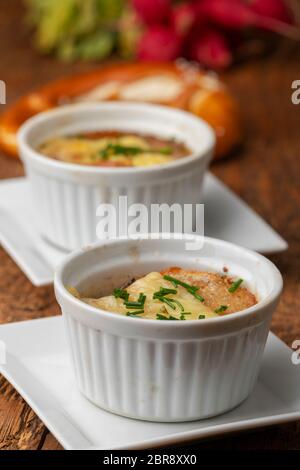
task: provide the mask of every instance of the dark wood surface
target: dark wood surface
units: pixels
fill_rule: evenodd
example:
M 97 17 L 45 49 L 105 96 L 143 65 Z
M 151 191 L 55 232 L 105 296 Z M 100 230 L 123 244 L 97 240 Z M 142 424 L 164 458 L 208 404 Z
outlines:
M 291 104 L 291 82 L 300 78 L 300 45 L 284 42 L 271 56 L 241 65 L 226 73 L 224 79 L 241 102 L 246 133 L 243 147 L 230 159 L 213 165 L 212 171 L 237 193 L 289 242 L 289 251 L 271 257 L 283 274 L 285 283 L 283 295 L 272 324 L 272 329 L 289 347 L 295 339 L 300 339 L 300 216 L 300 106 Z M 24 13 L 20 1 L 12 0 L 8 2 L 0 0 L 0 78 L 7 83 L 8 104 L 29 90 L 63 74 L 92 69 L 96 65 L 86 64 L 67 65 L 59 63 L 53 58 L 39 56 L 31 47 L 31 39 L 24 26 Z M 0 249 L 0 323 L 8 322 L 59 314 L 59 309 L 54 297 L 52 286 L 40 288 L 35 288 L 1 247 Z M 25 402 L 4 378 L 0 378 L 0 449 L 61 449 L 59 444 Z M 300 422 L 298 422 L 199 444 L 199 449 L 300 449 Z M 23 175 L 22 165 L 0 154 L 0 179 Z

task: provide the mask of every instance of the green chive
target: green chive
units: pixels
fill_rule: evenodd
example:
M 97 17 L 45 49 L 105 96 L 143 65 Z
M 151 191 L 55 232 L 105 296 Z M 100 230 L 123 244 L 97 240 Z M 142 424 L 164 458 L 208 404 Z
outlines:
M 114 288 L 113 294 L 115 298 L 120 298 L 127 301 L 129 297 L 129 294 L 125 289 L 117 288 L 115 290 Z
M 142 303 L 144 305 L 146 299 L 146 295 L 142 293 L 139 294 L 138 302 Z
M 137 301 L 131 301 L 125 300 L 124 303 L 127 309 L 139 309 L 143 308 L 145 303 L 146 297 L 146 295 L 142 293 L 140 293 Z
M 205 315 L 201 314 L 198 316 L 198 319 L 205 319 Z
M 137 315 L 145 313 L 144 312 L 144 310 L 135 310 L 137 311 L 129 312 L 131 311 L 126 312 L 126 315 L 129 316 L 133 316 L 133 317 Z
M 164 147 L 162 148 L 161 148 L 157 151 L 160 153 L 167 155 L 171 154 L 172 150 L 172 148 L 170 147 Z
M 169 299 L 163 296 L 159 297 L 160 296 L 158 296 L 154 298 L 162 302 L 167 304 L 168 306 L 174 310 L 176 309 L 176 308 L 173 303 L 172 300 L 173 299 Z
M 188 284 L 173 277 L 168 275 L 163 275 L 164 279 L 169 281 L 170 282 L 176 287 L 179 285 L 183 287 L 192 295 L 197 299 L 202 302 L 204 302 L 204 298 L 200 295 L 195 292 L 199 290 L 199 288 L 198 287 Z
M 145 149 L 138 147 L 130 146 L 126 146 L 119 144 L 114 144 L 110 143 L 103 149 L 99 153 L 100 157 L 106 159 L 113 155 L 120 155 L 132 156 L 136 155 L 140 153 L 159 153 L 167 155 L 172 152 L 172 147 L 163 147 L 159 149 Z
M 228 290 L 230 293 L 234 293 L 239 287 L 242 284 L 243 280 L 243 278 L 242 280 L 241 278 L 236 281 L 232 283 L 232 284 L 228 289 Z
M 190 292 L 189 289 L 187 289 L 188 291 L 189 292 L 198 300 L 201 302 L 204 302 L 205 299 L 200 295 L 194 292 Z
M 228 309 L 228 306 L 224 305 L 219 305 L 221 306 L 217 308 L 213 311 L 218 314 L 223 312 Z
M 174 299 L 170 299 L 170 301 L 178 305 L 178 306 L 182 312 L 184 312 L 184 308 L 183 306 L 178 300 Z
M 160 314 L 156 314 L 156 319 L 161 320 L 178 320 L 178 318 L 171 316 L 167 317 L 164 315 Z
M 161 287 L 159 288 L 161 289 L 154 294 L 160 295 L 175 294 L 177 293 L 177 290 L 176 289 L 172 289 Z

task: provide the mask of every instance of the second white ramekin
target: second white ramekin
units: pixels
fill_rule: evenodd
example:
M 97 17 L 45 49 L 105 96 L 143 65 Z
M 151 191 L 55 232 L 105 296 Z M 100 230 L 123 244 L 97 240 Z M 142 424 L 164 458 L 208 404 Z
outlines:
M 213 151 L 215 140 L 214 133 L 205 122 L 188 113 L 170 108 L 146 104 L 113 103 L 81 104 L 66 106 L 40 114 L 28 120 L 21 128 L 18 134 L 18 143 L 21 157 L 31 184 L 36 212 L 36 219 L 39 223 L 40 232 L 51 242 L 64 249 L 71 250 L 91 243 L 97 240 L 96 229 L 98 219 L 96 213 L 100 204 L 112 204 L 118 212 L 119 196 L 127 196 L 128 206 L 136 203 L 145 205 L 149 210 L 150 204 L 201 203 L 201 188 L 203 178 Z M 56 136 L 104 129 L 126 131 L 157 135 L 163 137 L 174 137 L 185 142 L 192 151 L 192 155 L 167 164 L 150 167 L 121 168 L 95 167 L 66 163 L 44 157 L 35 149 L 47 139 Z M 126 227 L 120 226 L 117 235 L 126 233 Z M 108 232 L 107 237 L 115 237 L 117 234 Z
M 180 239 L 119 240 L 99 243 L 69 255 L 56 273 L 55 280 L 56 296 L 62 310 L 68 335 L 77 384 L 82 393 L 95 404 L 115 413 L 139 419 L 158 421 L 183 421 L 200 419 L 222 413 L 238 405 L 250 394 L 258 373 L 272 315 L 278 301 L 282 287 L 282 278 L 276 267 L 263 256 L 220 240 L 205 238 L 203 246 L 199 251 L 187 250 L 185 235 Z M 222 273 L 225 265 L 231 276 L 243 277 L 245 283 L 257 296 L 259 302 L 249 309 L 220 317 L 204 320 L 174 322 L 134 318 L 103 311 L 90 306 L 73 297 L 67 290 L 68 285 L 74 287 L 85 295 L 98 296 L 110 293 L 125 282 L 154 270 L 159 270 L 174 265 L 197 270 L 207 270 Z

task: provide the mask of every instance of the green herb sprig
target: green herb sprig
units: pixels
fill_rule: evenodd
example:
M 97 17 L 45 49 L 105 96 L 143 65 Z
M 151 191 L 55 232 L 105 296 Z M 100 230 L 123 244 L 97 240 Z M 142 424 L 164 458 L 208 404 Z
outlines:
M 134 316 L 142 314 L 144 313 L 144 309 L 140 309 L 142 310 L 128 311 L 127 310 L 126 315 L 129 316 L 136 317 Z
M 159 320 L 177 320 L 179 319 L 175 317 L 170 315 L 169 317 L 166 316 L 162 314 L 156 314 L 156 319 Z
M 137 301 L 133 301 L 125 300 L 124 303 L 127 309 L 143 309 L 145 303 L 146 297 L 146 295 L 142 293 L 140 293 Z
M 119 155 L 134 156 L 141 153 L 160 153 L 166 155 L 171 154 L 173 148 L 169 147 L 164 147 L 157 149 L 144 149 L 140 147 L 130 146 L 126 146 L 118 144 L 114 144 L 110 143 L 103 149 L 99 151 L 99 156 L 105 160 L 114 155 Z
M 174 310 L 176 309 L 176 305 L 178 306 L 182 313 L 183 311 L 184 313 L 184 308 L 182 304 L 176 299 L 171 298 L 167 298 L 166 295 L 171 294 L 176 294 L 178 290 L 174 289 L 170 289 L 162 287 L 161 287 L 159 291 L 155 292 L 153 295 L 153 299 L 156 299 L 168 305 Z
M 218 314 L 222 313 L 228 309 L 228 306 L 226 305 L 219 305 L 221 306 L 217 308 L 213 311 Z
M 119 288 L 115 288 L 113 292 L 114 297 L 116 298 L 120 298 L 126 301 L 127 301 L 129 297 L 129 293 L 124 289 Z
M 231 284 L 231 285 L 228 289 L 229 292 L 232 293 L 233 293 L 239 288 L 243 281 L 243 279 L 239 278 L 241 279 L 239 279 Z
M 163 275 L 164 279 L 169 281 L 170 282 L 176 287 L 179 285 L 183 287 L 192 295 L 198 300 L 203 303 L 205 299 L 200 295 L 196 293 L 199 289 L 199 287 L 193 286 L 182 281 L 173 277 L 168 275 Z

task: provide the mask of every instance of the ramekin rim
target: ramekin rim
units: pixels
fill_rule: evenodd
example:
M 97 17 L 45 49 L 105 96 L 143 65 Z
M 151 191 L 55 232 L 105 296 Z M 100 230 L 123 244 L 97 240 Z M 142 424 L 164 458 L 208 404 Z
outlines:
M 115 102 L 87 103 L 76 103 L 65 105 L 62 107 L 44 111 L 26 120 L 17 133 L 17 140 L 19 148 L 25 150 L 35 162 L 49 168 L 73 172 L 81 172 L 85 174 L 98 174 L 108 175 L 112 174 L 119 175 L 132 175 L 146 173 L 157 173 L 165 169 L 179 168 L 203 159 L 208 153 L 214 149 L 216 142 L 215 134 L 211 126 L 203 119 L 184 110 L 151 103 L 132 102 L 128 101 L 124 102 L 117 101 Z M 184 116 L 189 120 L 201 126 L 205 131 L 207 135 L 207 142 L 206 146 L 200 154 L 194 152 L 190 155 L 173 161 L 172 162 L 145 167 L 109 167 L 93 166 L 63 162 L 46 157 L 32 147 L 27 141 L 27 135 L 33 127 L 53 116 L 66 112 L 70 112 L 76 108 L 81 109 L 88 108 L 106 108 L 110 108 L 129 107 L 141 110 L 146 107 L 147 108 L 163 112 L 175 113 Z
M 165 322 L 161 321 L 159 325 L 165 325 L 161 328 L 189 328 L 197 322 L 197 327 L 201 325 L 205 326 L 229 323 L 241 318 L 250 316 L 254 313 L 271 304 L 281 293 L 283 286 L 283 280 L 280 272 L 273 262 L 261 254 L 233 243 L 211 237 L 186 234 L 171 234 L 175 236 L 192 237 L 194 240 L 203 238 L 210 243 L 215 243 L 239 249 L 246 254 L 257 257 L 260 260 L 269 265 L 273 271 L 274 279 L 273 286 L 270 293 L 264 298 L 260 300 L 254 305 L 246 309 L 226 315 L 206 319 L 202 322 L 195 320 L 187 320 L 179 322 Z M 107 314 L 112 315 L 112 320 L 116 319 L 122 322 L 133 321 L 147 325 L 150 327 L 159 324 L 157 319 L 132 318 L 128 316 L 118 314 L 117 312 L 108 312 L 85 303 L 73 296 L 64 285 L 62 281 L 63 269 L 74 259 L 82 255 L 87 251 L 91 251 L 107 244 L 111 244 L 123 242 L 133 241 L 133 238 L 128 238 L 104 240 L 95 242 L 87 247 L 83 247 L 74 251 L 65 257 L 63 262 L 57 268 L 55 272 L 54 281 L 55 290 L 77 307 L 81 308 L 87 312 L 95 314 L 104 318 Z M 158 236 L 162 237 L 170 234 L 163 233 L 155 234 L 147 234 L 153 237 Z M 136 240 L 147 239 L 144 233 L 144 237 Z M 192 240 L 190 238 L 185 240 Z

